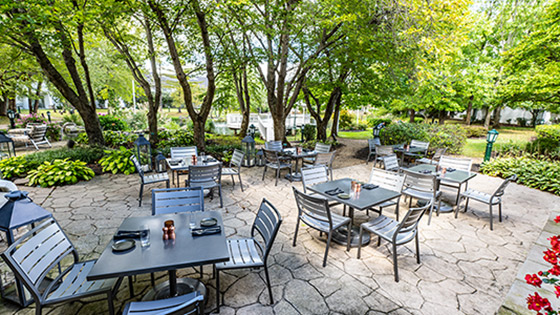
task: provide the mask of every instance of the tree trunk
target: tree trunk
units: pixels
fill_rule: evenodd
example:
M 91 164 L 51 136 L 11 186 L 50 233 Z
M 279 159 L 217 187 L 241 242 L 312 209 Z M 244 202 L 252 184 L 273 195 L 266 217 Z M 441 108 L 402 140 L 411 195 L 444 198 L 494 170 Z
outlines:
M 335 109 L 334 110 L 333 123 L 331 129 L 331 137 L 332 137 L 334 141 L 337 141 L 338 133 L 338 128 L 340 112 L 341 100 L 341 98 L 339 98 L 336 103 Z
M 487 129 L 489 129 L 491 116 L 491 112 L 490 107 L 485 107 L 486 113 L 485 112 L 484 127 Z
M 16 102 L 15 96 L 8 96 L 7 102 L 8 108 L 9 109 L 10 109 L 16 113 L 17 113 Z
M 323 141 L 323 142 L 327 140 L 327 130 L 328 120 L 323 120 L 321 123 L 317 122 L 317 127 L 316 125 L 317 133 L 317 140 Z
M 33 100 L 33 104 L 32 109 L 33 113 L 38 113 L 38 110 L 41 93 L 42 86 L 43 82 L 39 80 L 38 85 L 35 94 L 35 99 Z
M 410 123 L 414 123 L 415 121 L 415 110 L 413 109 L 409 109 L 409 115 L 410 119 L 409 121 Z
M 466 116 L 465 121 L 466 125 L 471 125 L 472 113 L 472 104 L 474 97 L 474 95 L 471 95 L 469 98 L 469 100 L 466 112 Z
M 271 111 L 271 115 L 273 120 L 274 130 L 274 139 L 278 141 L 284 141 L 286 132 L 285 129 L 285 117 L 283 108 L 279 108 L 281 109 L 276 111 Z
M 198 121 L 193 121 L 193 131 L 194 135 L 204 135 L 205 133 L 205 121 L 197 120 Z M 205 138 L 203 137 L 198 137 L 194 137 L 195 144 L 199 150 L 199 152 L 205 148 Z
M 250 111 L 248 110 L 246 110 L 242 112 L 242 123 L 241 123 L 239 136 L 242 138 L 244 138 L 247 134 L 247 132 L 250 120 Z
M 500 126 L 501 112 L 502 106 L 500 105 L 495 108 L 494 111 L 493 125 L 495 128 Z
M 439 112 L 438 123 L 439 125 L 443 125 L 445 122 L 447 112 L 444 110 L 440 111 Z
M 8 98 L 6 94 L 4 93 L 0 93 L 0 116 L 7 116 Z
M 239 136 L 243 139 L 247 134 L 250 118 L 250 95 L 248 85 L 247 74 L 247 70 L 246 65 L 242 65 L 240 71 L 240 75 L 237 74 L 234 69 L 233 76 L 234 82 L 236 90 L 236 94 L 242 115 L 242 119 Z
M 32 88 L 30 87 L 28 87 L 28 94 L 27 98 L 28 108 L 30 114 L 33 113 L 33 101 L 31 97 L 32 93 Z
M 84 106 L 81 110 L 77 110 L 84 123 L 85 130 L 87 134 L 88 138 L 88 143 L 91 145 L 104 145 L 104 138 L 97 114 L 95 110 L 89 106 Z

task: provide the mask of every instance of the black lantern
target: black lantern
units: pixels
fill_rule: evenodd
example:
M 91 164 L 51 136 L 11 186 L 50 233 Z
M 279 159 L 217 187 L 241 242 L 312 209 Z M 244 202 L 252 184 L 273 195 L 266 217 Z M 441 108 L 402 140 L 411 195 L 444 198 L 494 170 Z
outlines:
M 378 125 L 373 128 L 373 132 L 374 140 L 375 145 L 381 145 L 380 137 L 379 137 L 381 129 L 383 129 L 385 124 L 385 123 L 381 122 L 383 123 L 379 123 Z
M 255 165 L 260 166 L 264 166 L 265 164 L 264 151 L 261 149 L 257 151 L 255 157 Z
M 136 157 L 144 172 L 148 172 L 152 170 L 152 163 L 151 146 L 149 141 L 145 138 L 143 134 L 140 134 L 134 142 L 135 148 L 135 153 Z
M 8 200 L 0 209 L 0 230 L 5 232 L 8 246 L 14 243 L 15 240 L 13 231 L 18 228 L 35 223 L 48 218 L 53 217 L 51 213 L 33 202 L 28 196 L 28 193 L 23 191 L 12 191 L 4 196 Z M 15 283 L 16 289 L 10 292 L 2 285 L 0 277 L 0 282 L 1 294 L 3 298 L 14 302 L 24 307 L 32 303 L 33 301 L 29 293 L 25 291 L 23 284 L 16 278 Z
M 254 140 L 256 132 L 256 126 L 255 128 L 254 124 L 251 124 L 249 127 L 249 134 Z
M 495 129 L 491 129 L 493 130 L 488 131 L 487 136 L 487 143 L 486 150 L 485 154 L 484 161 L 488 161 L 490 160 L 493 144 L 497 139 L 497 137 L 499 133 Z
M 0 132 L 0 159 L 9 158 L 15 156 L 16 156 L 14 143 L 13 140 L 2 132 Z
M 15 128 L 15 120 L 16 114 L 13 110 L 9 109 L 7 112 L 7 115 L 10 121 L 10 125 L 12 129 Z
M 253 137 L 249 135 L 242 139 L 243 147 L 243 149 L 245 156 L 243 163 L 243 166 L 247 167 L 251 167 L 255 166 L 255 141 Z
M 46 112 L 48 118 L 48 122 L 51 122 L 51 112 L 49 111 Z
M 158 151 L 158 153 L 155 159 L 156 161 L 156 170 L 158 173 L 162 173 L 167 171 L 167 165 L 165 156 L 160 152 L 162 151 Z

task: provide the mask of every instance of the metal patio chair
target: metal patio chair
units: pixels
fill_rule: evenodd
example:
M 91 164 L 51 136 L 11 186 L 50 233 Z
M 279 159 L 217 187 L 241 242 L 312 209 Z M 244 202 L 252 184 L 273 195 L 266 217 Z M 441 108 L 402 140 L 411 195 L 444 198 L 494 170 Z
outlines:
M 233 184 L 233 188 L 235 185 L 234 176 L 237 175 L 240 183 L 241 190 L 243 193 L 243 186 L 241 176 L 241 170 L 242 162 L 244 158 L 245 155 L 243 151 L 236 149 L 235 149 L 231 158 L 229 167 L 225 168 L 222 168 L 222 176 L 231 175 L 232 182 Z
M 222 191 L 221 181 L 221 177 L 222 163 L 210 165 L 193 165 L 189 166 L 189 171 L 188 178 L 186 181 L 186 187 L 200 187 L 203 189 L 209 189 L 211 192 L 211 199 L 213 199 L 213 192 L 217 187 L 219 195 L 220 201 L 220 208 L 224 207 L 223 206 Z
M 400 193 L 402 190 L 405 176 L 399 173 L 397 173 L 379 169 L 374 167 L 371 172 L 369 180 L 370 184 L 378 185 L 379 187 L 398 192 Z M 380 210 L 372 209 L 381 215 L 383 208 L 395 206 L 396 221 L 400 220 L 399 219 L 399 208 L 400 196 L 391 200 L 384 202 L 377 206 Z
M 265 149 L 273 151 L 282 151 L 283 147 L 282 141 L 269 141 L 265 143 Z
M 106 295 L 108 300 L 109 313 L 114 314 L 113 302 L 122 278 L 91 281 L 87 281 L 86 277 L 96 261 L 92 260 L 80 262 L 78 253 L 66 235 L 55 220 L 51 218 L 29 231 L 11 245 L 2 253 L 2 257 L 14 273 L 23 283 L 35 302 L 35 314 L 41 314 L 43 307 L 59 303 L 72 301 L 91 296 Z M 73 264 L 64 269 L 60 269 L 60 262 L 71 254 L 73 258 Z M 48 275 L 57 276 L 49 282 Z
M 426 205 L 418 208 L 411 208 L 406 214 L 402 221 L 399 222 L 382 215 L 368 222 L 361 224 L 359 237 L 357 258 L 359 259 L 361 255 L 361 250 L 362 238 L 364 230 L 378 236 L 378 240 L 377 247 L 381 242 L 381 238 L 391 243 L 392 247 L 392 251 L 394 270 L 395 281 L 399 282 L 397 259 L 397 246 L 406 244 L 414 239 L 415 241 L 417 263 L 420 264 L 419 242 L 418 233 L 418 224 L 423 215 L 428 208 L 432 207 L 434 201 L 431 198 Z
M 202 187 L 184 187 L 180 188 L 154 189 L 152 191 L 152 215 L 185 212 L 204 211 L 204 199 Z
M 509 183 L 517 180 L 517 175 L 514 174 L 503 181 L 501 185 L 491 194 L 489 194 L 470 189 L 468 189 L 464 192 L 460 194 L 461 200 L 466 199 L 464 211 L 465 212 L 467 211 L 469 200 L 472 199 L 483 203 L 489 205 L 490 221 L 490 230 L 493 230 L 493 206 L 498 204 L 499 210 L 499 221 L 502 222 L 502 198 Z M 457 218 L 459 207 L 458 204 L 455 210 L 455 218 Z
M 320 142 L 316 142 L 315 146 L 314 151 L 319 154 L 324 153 L 329 153 L 331 148 L 331 144 L 325 144 Z M 303 158 L 303 163 L 306 164 L 314 164 L 315 162 L 316 157 L 306 157 L 308 158 Z
M 414 152 L 403 152 L 403 164 L 405 159 L 413 160 L 415 161 L 418 159 L 425 157 L 429 148 L 430 142 L 421 141 L 417 140 L 412 140 L 409 145 L 423 150 L 420 152 L 412 153 Z
M 437 164 L 438 164 L 441 158 L 445 153 L 447 149 L 448 148 L 437 148 L 431 158 L 426 157 L 416 160 L 417 163 L 428 164 L 432 165 Z
M 393 154 L 382 157 L 382 162 L 385 170 L 388 171 L 396 172 L 400 172 L 400 169 L 399 160 L 396 154 Z
M 412 198 L 420 200 L 433 200 L 429 209 L 429 213 L 428 226 L 430 223 L 433 209 L 438 201 L 437 212 L 438 217 L 441 206 L 441 192 L 437 190 L 437 179 L 435 174 L 424 174 L 404 169 L 405 179 L 403 187 L 402 194 L 410 198 L 409 203 L 409 209 L 412 205 Z
M 278 152 L 273 150 L 264 149 L 265 163 L 265 164 L 263 172 L 262 180 L 264 180 L 265 174 L 268 168 L 276 169 L 276 179 L 275 186 L 277 186 L 277 184 L 281 169 L 289 169 L 290 173 L 292 173 L 292 164 L 290 163 L 286 163 L 281 159 L 278 156 Z
M 251 229 L 251 237 L 244 239 L 228 239 L 227 244 L 230 258 L 228 262 L 220 263 L 215 265 L 216 286 L 216 294 L 218 313 L 220 306 L 220 297 L 219 272 L 222 270 L 249 268 L 253 269 L 260 268 L 264 269 L 270 301 L 273 305 L 273 299 L 267 264 L 267 259 L 281 224 L 282 220 L 280 213 L 270 202 L 263 198 L 255 219 Z
M 332 167 L 336 153 L 336 150 L 331 152 L 325 153 L 318 153 L 315 158 L 314 165 L 317 166 L 322 165 L 320 166 L 325 166 L 327 169 L 327 174 L 330 175 L 331 181 L 333 180 L 333 172 Z
M 123 315 L 184 315 L 202 315 L 204 312 L 204 296 L 197 291 L 182 295 L 181 295 L 165 299 L 152 301 L 131 302 L 126 305 L 123 311 Z
M 446 156 L 442 156 L 438 164 L 440 168 L 453 168 L 457 170 L 465 171 L 466 172 L 470 172 L 472 167 L 472 159 L 464 158 L 454 158 Z M 446 180 L 443 177 L 440 181 L 440 186 L 444 186 L 454 188 L 452 189 L 457 189 L 457 195 L 455 203 L 458 204 L 461 191 L 462 184 Z M 464 183 L 466 191 L 468 188 L 468 181 Z
M 298 210 L 298 217 L 293 242 L 293 246 L 296 246 L 296 242 L 300 221 L 302 221 L 310 227 L 319 231 L 327 234 L 327 243 L 323 261 L 323 267 L 325 267 L 333 232 L 343 226 L 347 226 L 347 230 L 351 232 L 351 219 L 347 217 L 341 216 L 331 212 L 329 204 L 327 199 L 306 194 L 301 192 L 296 188 L 292 186 L 294 193 Z M 347 233 L 347 251 L 350 250 L 351 233 Z
M 193 155 L 198 155 L 197 147 L 195 146 L 191 146 L 189 147 L 171 147 L 170 150 L 170 154 L 172 159 L 180 159 L 187 158 Z
M 169 188 L 170 184 L 169 178 L 167 173 L 155 173 L 147 175 L 144 173 L 143 169 L 137 159 L 135 155 L 132 155 L 130 159 L 133 163 L 141 179 L 141 183 L 139 195 L 139 207 L 141 206 L 142 202 L 143 193 L 144 185 L 157 183 L 164 182 L 166 183 L 166 187 Z

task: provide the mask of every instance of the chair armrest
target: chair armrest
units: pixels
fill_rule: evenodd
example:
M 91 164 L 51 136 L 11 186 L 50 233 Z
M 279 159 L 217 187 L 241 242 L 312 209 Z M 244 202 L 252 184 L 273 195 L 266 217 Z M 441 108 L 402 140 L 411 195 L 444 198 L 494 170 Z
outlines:
M 15 129 L 10 129 L 7 134 L 11 136 L 19 136 L 26 135 L 31 132 L 31 129 L 27 128 L 17 128 Z

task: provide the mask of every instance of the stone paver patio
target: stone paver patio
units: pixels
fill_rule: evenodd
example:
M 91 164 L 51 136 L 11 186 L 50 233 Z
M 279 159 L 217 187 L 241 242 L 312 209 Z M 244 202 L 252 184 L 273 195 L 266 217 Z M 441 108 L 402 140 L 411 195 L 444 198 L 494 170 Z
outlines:
M 502 303 L 529 249 L 540 233 L 551 211 L 559 209 L 560 197 L 515 184 L 507 188 L 504 206 L 504 221 L 500 223 L 495 217 L 494 231 L 489 231 L 488 212 L 485 205 L 471 201 L 468 213 L 461 212 L 458 219 L 447 213 L 433 218 L 430 226 L 423 217 L 420 227 L 421 264 L 416 264 L 413 242 L 400 247 L 398 251 L 400 283 L 394 282 L 391 254 L 386 244 L 376 248 L 375 242 L 362 249 L 362 259 L 356 259 L 356 248 L 347 253 L 344 246 L 334 245 L 329 252 L 327 266 L 322 268 L 322 258 L 325 248 L 325 237 L 306 227 L 300 229 L 296 248 L 291 243 L 295 227 L 297 211 L 290 182 L 282 179 L 275 188 L 272 172 L 268 173 L 265 180 L 261 181 L 262 168 L 243 169 L 243 177 L 246 190 L 242 193 L 237 184 L 232 191 L 230 178 L 224 177 L 224 207 L 222 211 L 228 237 L 247 237 L 258 206 L 263 197 L 272 202 L 282 214 L 284 221 L 269 259 L 269 264 L 275 304 L 270 305 L 262 271 L 240 270 L 221 273 L 221 289 L 225 298 L 220 314 L 323 314 L 327 313 L 356 314 L 394 313 L 401 314 L 491 314 L 496 312 Z M 97 258 L 125 217 L 151 215 L 150 188 L 144 193 L 144 205 L 139 209 L 137 199 L 139 180 L 137 175 L 102 175 L 76 185 L 51 189 L 24 187 L 35 201 L 52 212 L 78 249 L 82 259 Z M 45 310 L 43 314 L 99 314 L 107 312 L 107 302 L 101 298 L 62 304 Z M 350 177 L 367 181 L 371 167 L 364 164 L 335 170 L 335 178 Z M 478 174 L 469 186 L 479 190 L 490 192 L 501 183 L 501 179 Z M 209 288 L 210 295 L 207 310 L 215 309 L 214 281 L 210 268 L 206 266 L 203 281 Z M 149 275 L 137 276 L 135 284 L 136 301 L 150 288 Z M 33 314 L 34 308 L 19 309 L 5 301 L 0 306 L 0 314 Z M 115 305 L 119 313 L 130 299 L 125 280 L 120 289 Z M 199 278 L 197 272 L 192 268 L 179 270 L 179 276 Z M 218 209 L 218 200 L 205 199 L 207 209 Z M 367 219 L 365 213 L 357 212 L 355 222 L 360 223 Z M 157 273 L 157 281 L 164 281 L 167 273 Z M 452 191 L 446 191 L 446 199 L 453 199 Z M 401 216 L 407 205 L 401 203 Z M 300 189 L 302 183 L 293 183 Z

